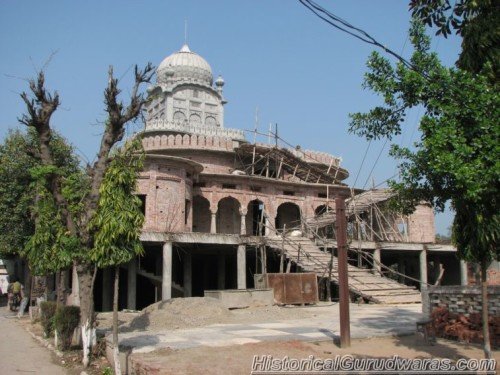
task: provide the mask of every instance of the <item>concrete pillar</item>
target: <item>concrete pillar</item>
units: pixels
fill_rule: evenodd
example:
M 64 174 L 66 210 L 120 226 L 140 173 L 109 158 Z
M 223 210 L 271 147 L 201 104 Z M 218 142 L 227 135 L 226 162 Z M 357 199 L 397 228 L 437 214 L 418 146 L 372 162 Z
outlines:
M 374 259 L 373 269 L 376 274 L 380 274 L 381 270 L 381 265 L 380 267 L 381 261 L 381 252 L 380 248 L 375 248 L 373 254 L 373 261 Z
M 226 277 L 225 273 L 226 269 L 226 259 L 224 254 L 219 254 L 218 257 L 217 261 L 218 261 L 217 267 L 218 283 L 218 289 L 221 290 L 225 289 L 225 281 Z
M 211 220 L 210 233 L 217 233 L 216 217 L 217 213 L 216 212 L 212 212 L 211 215 Z
M 427 289 L 427 284 L 428 280 L 427 273 L 427 250 L 424 244 L 424 249 L 420 251 L 419 257 L 420 273 L 420 287 L 422 299 L 422 312 L 426 317 L 430 316 L 430 306 L 429 295 Z
M 104 268 L 102 272 L 102 311 L 112 311 L 113 293 L 113 271 L 109 268 Z
M 237 288 L 240 289 L 246 289 L 246 246 L 244 245 L 238 245 L 237 252 Z
M 191 297 L 192 295 L 192 258 L 191 253 L 186 252 L 184 255 L 183 270 L 183 277 L 184 283 L 183 281 L 184 289 L 184 297 Z
M 468 271 L 467 262 L 463 260 L 460 260 L 460 275 L 461 285 L 463 286 L 467 286 L 468 284 Z
M 163 248 L 163 260 L 162 283 L 162 299 L 163 301 L 171 299 L 172 283 L 172 242 L 169 241 L 164 243 Z
M 135 257 L 128 263 L 127 282 L 127 308 L 130 310 L 136 310 L 136 303 L 137 281 L 137 260 Z
M 246 235 L 246 214 L 241 214 L 240 234 L 241 235 Z
M 427 288 L 428 277 L 427 276 L 427 250 L 424 246 L 424 249 L 420 251 L 419 258 L 420 271 L 420 275 L 421 291 Z

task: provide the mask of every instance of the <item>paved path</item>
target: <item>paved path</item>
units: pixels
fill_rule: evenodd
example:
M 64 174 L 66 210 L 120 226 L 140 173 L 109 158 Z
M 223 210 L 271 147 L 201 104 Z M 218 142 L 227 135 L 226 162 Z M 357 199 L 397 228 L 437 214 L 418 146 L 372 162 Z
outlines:
M 313 318 L 277 321 L 266 323 L 244 324 L 216 324 L 201 328 L 175 330 L 139 331 L 120 334 L 119 339 L 121 348 L 130 348 L 135 353 L 144 353 L 167 347 L 178 349 L 190 348 L 200 346 L 224 346 L 267 341 L 288 341 L 292 340 L 307 341 L 318 341 L 331 340 L 339 335 L 338 305 L 324 307 L 318 307 Z M 357 305 L 351 304 L 351 337 L 356 338 L 410 334 L 415 332 L 416 322 L 421 316 L 421 304 L 392 306 L 372 305 Z
M 47 349 L 43 347 L 31 337 L 29 333 L 27 332 L 15 322 L 16 317 L 3 306 L 0 310 L 0 374 L 26 374 L 49 375 L 66 375 L 67 373 L 63 368 L 53 363 L 52 358 L 52 353 Z

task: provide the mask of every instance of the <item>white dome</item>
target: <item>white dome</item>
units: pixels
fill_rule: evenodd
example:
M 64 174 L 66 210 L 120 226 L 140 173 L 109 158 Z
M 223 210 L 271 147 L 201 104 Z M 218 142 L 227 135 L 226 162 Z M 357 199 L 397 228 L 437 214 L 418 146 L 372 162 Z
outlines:
M 181 50 L 172 54 L 164 59 L 157 68 L 157 83 L 165 83 L 169 80 L 173 80 L 173 82 L 178 82 L 182 81 L 207 85 L 212 87 L 213 78 L 211 68 L 207 61 L 197 54 L 191 51 L 186 44 L 182 46 Z

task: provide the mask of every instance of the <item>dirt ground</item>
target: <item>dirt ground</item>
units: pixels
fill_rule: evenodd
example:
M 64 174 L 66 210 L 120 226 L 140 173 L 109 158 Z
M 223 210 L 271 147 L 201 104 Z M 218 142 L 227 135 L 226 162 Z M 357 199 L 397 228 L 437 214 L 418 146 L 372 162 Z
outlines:
M 281 320 L 307 318 L 316 316 L 314 309 L 303 309 L 299 307 L 259 306 L 253 306 L 248 308 L 229 310 L 218 300 L 211 298 L 198 297 L 178 298 L 168 301 L 155 303 L 138 312 L 119 312 L 120 332 L 143 330 L 176 329 L 203 327 L 211 324 L 232 323 L 232 324 L 253 322 L 254 323 L 269 322 Z M 112 312 L 97 314 L 98 328 L 103 329 L 108 329 L 112 327 Z
M 415 336 L 385 337 L 353 340 L 351 347 L 342 349 L 332 342 L 307 343 L 303 342 L 263 342 L 255 344 L 238 345 L 230 347 L 201 347 L 183 350 L 163 350 L 145 354 L 132 354 L 132 362 L 139 362 L 147 367 L 149 372 L 162 375 L 171 374 L 250 374 L 253 355 L 271 355 L 278 359 L 287 356 L 291 358 L 306 358 L 310 355 L 323 359 L 332 358 L 338 355 L 350 354 L 356 357 L 371 358 L 391 357 L 396 354 L 403 358 L 446 358 L 454 361 L 463 358 L 470 358 L 479 359 L 483 358 L 483 350 L 478 346 L 459 343 L 440 339 L 434 346 L 424 345 L 419 345 Z M 494 358 L 500 362 L 500 351 L 494 351 Z

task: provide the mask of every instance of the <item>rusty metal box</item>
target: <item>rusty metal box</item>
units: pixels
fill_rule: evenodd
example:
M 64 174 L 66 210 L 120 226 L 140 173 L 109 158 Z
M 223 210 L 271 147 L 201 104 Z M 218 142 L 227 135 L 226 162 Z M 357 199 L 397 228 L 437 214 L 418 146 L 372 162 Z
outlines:
M 273 288 L 275 301 L 279 304 L 308 304 L 318 302 L 318 294 L 317 275 L 314 273 L 269 273 L 265 274 L 254 274 L 255 288 Z

